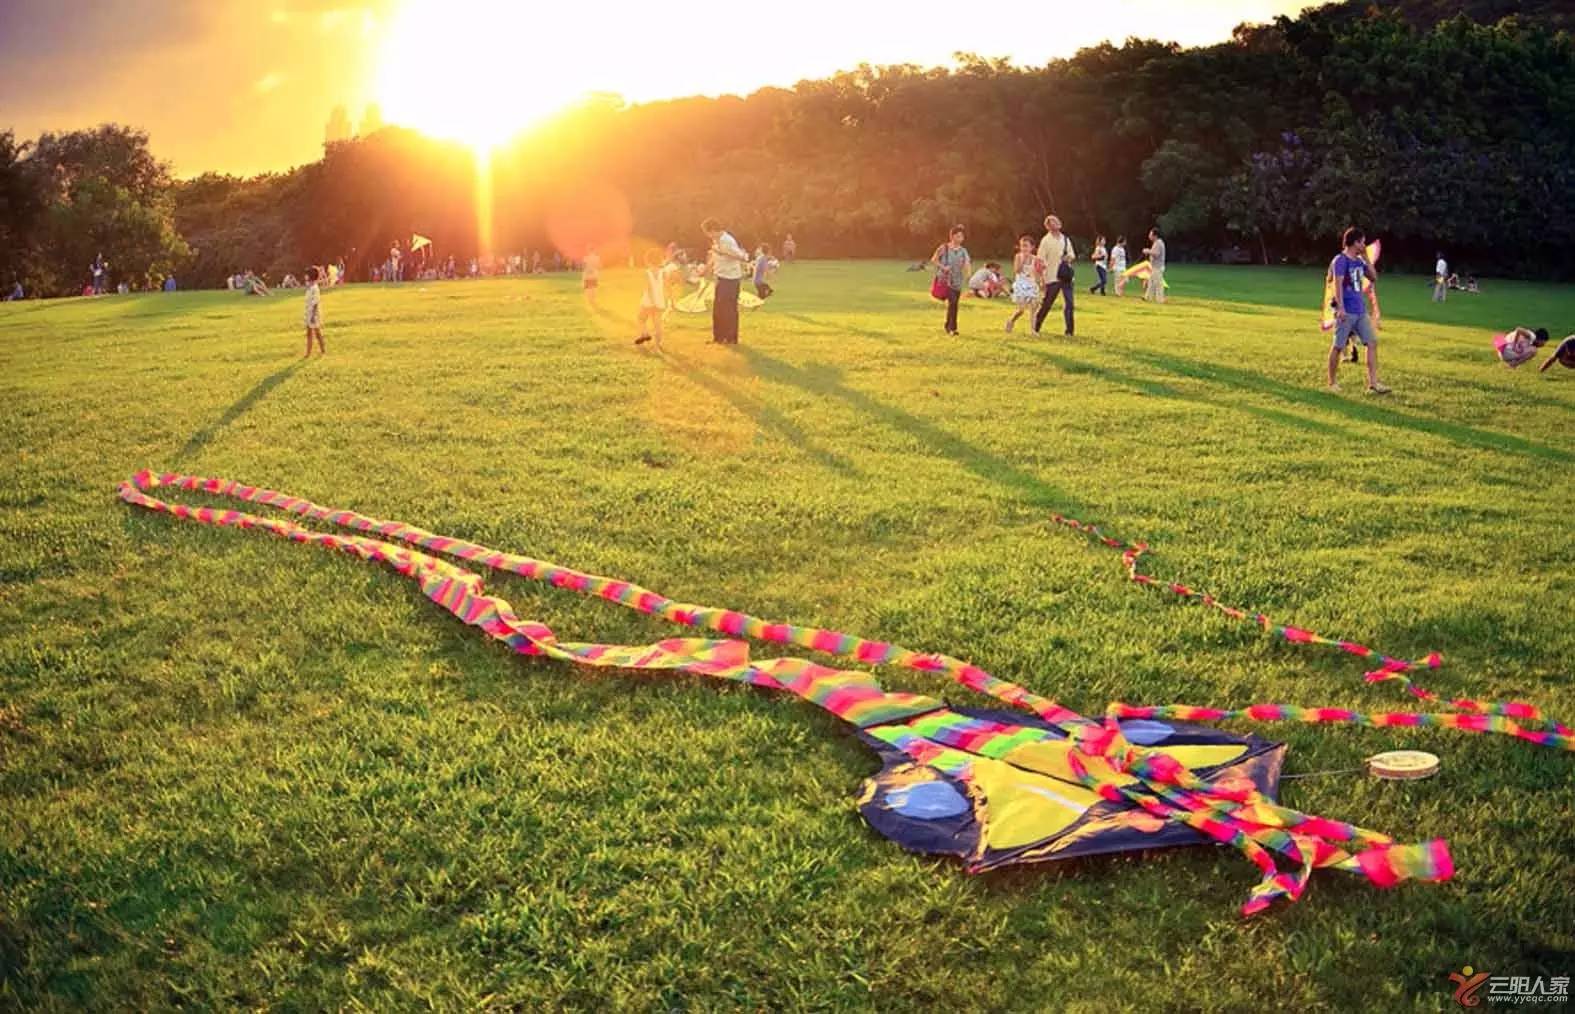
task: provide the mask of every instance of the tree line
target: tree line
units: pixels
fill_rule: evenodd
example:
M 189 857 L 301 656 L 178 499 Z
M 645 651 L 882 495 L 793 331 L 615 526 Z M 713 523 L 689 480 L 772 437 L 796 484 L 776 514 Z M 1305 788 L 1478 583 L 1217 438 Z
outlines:
M 441 254 L 580 247 L 639 239 L 697 245 L 700 219 L 716 215 L 748 242 L 793 233 L 808 256 L 926 256 L 951 222 L 966 222 L 975 251 L 1004 251 L 1054 210 L 1075 238 L 1139 236 L 1155 223 L 1165 232 L 1173 259 L 1249 258 L 1266 263 L 1321 263 L 1342 227 L 1353 222 L 1384 238 L 1387 264 L 1429 270 L 1436 250 L 1474 274 L 1575 277 L 1575 46 L 1567 4 L 1409 0 L 1392 4 L 1337 3 L 1238 29 L 1227 42 L 1191 49 L 1145 40 L 1100 45 L 1034 69 L 960 53 L 955 68 L 867 67 L 743 97 L 696 98 L 629 106 L 607 97 L 567 110 L 479 162 L 471 150 L 395 128 L 326 146 L 322 160 L 284 173 L 174 180 L 135 129 L 113 126 L 22 141 L 0 132 L 0 283 L 20 277 L 32 292 L 75 292 L 97 251 L 134 278 L 176 271 L 185 286 L 211 286 L 244 267 L 280 274 L 345 256 L 355 278 L 382 260 L 393 237 L 430 236 Z M 490 215 L 478 217 L 478 193 L 490 192 Z

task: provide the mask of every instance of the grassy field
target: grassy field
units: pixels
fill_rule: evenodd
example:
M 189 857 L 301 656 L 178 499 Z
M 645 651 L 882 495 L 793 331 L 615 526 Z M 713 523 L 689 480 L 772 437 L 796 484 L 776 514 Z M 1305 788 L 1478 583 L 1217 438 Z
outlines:
M 226 476 L 644 584 L 678 597 L 954 653 L 1087 711 L 1109 702 L 1407 707 L 1392 687 L 1363 687 L 1359 661 L 1283 642 L 1127 583 L 1116 555 L 1046 521 L 1060 510 L 1155 544 L 1151 568 L 1277 618 L 1408 657 L 1440 649 L 1447 665 L 1424 681 L 1445 694 L 1525 698 L 1574 719 L 1575 373 L 1497 366 L 1489 334 L 1517 323 L 1575 330 L 1575 290 L 1502 282 L 1435 307 L 1421 278 L 1386 278 L 1382 367 L 1390 398 L 1323 390 L 1317 272 L 1175 266 L 1170 306 L 1081 296 L 1077 340 L 1002 335 L 1003 305 L 964 304 L 961 339 L 946 339 L 925 277 L 891 263 L 803 263 L 788 268 L 735 351 L 707 345 L 703 319 L 678 319 L 662 357 L 630 347 L 636 277 L 613 272 L 591 312 L 572 277 L 356 287 L 325 294 L 327 358 L 300 362 L 300 296 L 153 295 L 0 306 L 0 1008 L 417 1007 L 1040 1009 L 1444 1009 L 1461 965 L 1498 974 L 1575 974 L 1575 757 L 1508 740 L 1444 732 L 1262 726 L 1290 743 L 1288 772 L 1348 768 L 1379 749 L 1416 747 L 1442 755 L 1442 775 L 1413 785 L 1336 775 L 1285 783 L 1289 804 L 1415 840 L 1448 837 L 1459 869 L 1453 882 L 1379 891 L 1340 873 L 1318 874 L 1303 901 L 1244 922 L 1236 911 L 1257 873 L 1233 851 L 1197 848 L 967 877 L 956 864 L 909 856 L 865 827 L 852 802 L 877 762 L 835 719 L 796 699 L 706 682 L 589 672 L 520 658 L 443 614 L 395 574 L 322 551 L 147 515 L 115 500 L 115 483 L 142 467 Z M 515 579 L 489 579 L 490 588 L 567 638 L 639 643 L 674 631 L 628 611 Z M 887 684 L 987 704 L 941 682 L 894 671 Z

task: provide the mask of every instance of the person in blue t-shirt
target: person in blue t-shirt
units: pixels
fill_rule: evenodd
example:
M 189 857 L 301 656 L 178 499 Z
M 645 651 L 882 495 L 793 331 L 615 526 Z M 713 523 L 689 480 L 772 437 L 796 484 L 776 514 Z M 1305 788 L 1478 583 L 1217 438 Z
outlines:
M 1342 237 L 1342 252 L 1335 257 L 1329 269 L 1335 284 L 1334 306 L 1336 321 L 1333 343 L 1328 360 L 1328 386 L 1331 391 L 1340 391 L 1336 376 L 1340 355 L 1354 334 L 1366 349 L 1367 392 L 1371 394 L 1388 394 L 1391 389 L 1381 383 L 1377 375 L 1377 335 L 1372 319 L 1368 314 L 1362 287 L 1365 281 L 1376 281 L 1376 272 L 1365 256 L 1366 237 L 1362 231 L 1353 226 L 1346 229 Z
M 769 297 L 774 291 L 768 280 L 775 263 L 771 255 L 770 245 L 762 243 L 757 247 L 752 268 L 752 279 L 758 297 L 763 300 Z

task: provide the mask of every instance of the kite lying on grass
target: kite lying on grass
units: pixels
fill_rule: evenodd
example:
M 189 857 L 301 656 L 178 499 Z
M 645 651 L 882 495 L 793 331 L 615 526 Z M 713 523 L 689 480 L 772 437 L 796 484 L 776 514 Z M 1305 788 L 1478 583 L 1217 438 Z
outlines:
M 674 302 L 674 308 L 685 313 L 703 313 L 709 310 L 715 298 L 715 285 L 708 279 L 704 279 L 695 291 Z M 752 293 L 741 291 L 738 297 L 738 303 L 741 309 L 754 309 L 760 307 L 764 301 L 758 296 Z
M 1385 726 L 1436 726 L 1504 734 L 1560 749 L 1575 749 L 1571 731 L 1526 704 L 1454 700 L 1448 713 L 1368 713 L 1267 704 L 1232 711 L 1184 706 L 1138 707 L 1113 702 L 1099 721 L 947 655 L 918 652 L 825 629 L 770 622 L 736 611 L 681 603 L 624 581 L 589 575 L 560 566 L 222 479 L 143 471 L 120 485 L 119 496 L 129 504 L 212 525 L 264 531 L 297 542 L 316 544 L 384 564 L 417 582 L 428 599 L 519 653 L 625 670 L 682 671 L 793 693 L 843 719 L 880 753 L 884 768 L 864 786 L 858 808 L 874 829 L 912 851 L 959 856 L 970 872 L 1089 854 L 1215 841 L 1241 850 L 1263 874 L 1241 909 L 1250 916 L 1282 897 L 1299 898 L 1315 868 L 1337 868 L 1386 887 L 1408 879 L 1437 882 L 1453 875 L 1452 859 L 1441 839 L 1411 846 L 1364 828 L 1282 807 L 1275 800 L 1285 745 L 1181 723 L 1239 718 Z M 436 553 L 601 598 L 663 619 L 728 635 L 728 639 L 673 638 L 642 646 L 562 642 L 548 626 L 516 616 L 508 602 L 485 593 L 479 576 Z M 1054 519 L 1121 551 L 1131 580 L 1206 604 L 1298 643 L 1329 644 L 1377 663 L 1367 680 L 1397 680 L 1421 700 L 1439 701 L 1404 675 L 1418 665 L 1438 666 L 1437 654 L 1417 663 L 1383 656 L 1361 645 L 1325 638 L 1220 604 L 1207 594 L 1137 573 L 1136 562 L 1148 547 L 1112 539 L 1091 525 L 1058 516 Z M 792 658 L 752 659 L 741 637 L 789 644 L 867 665 L 891 665 L 944 676 L 1019 710 L 995 711 L 954 708 L 937 698 L 883 689 L 870 674 Z M 162 501 L 148 494 L 163 486 L 266 505 L 306 519 L 377 536 L 314 531 L 282 518 Z

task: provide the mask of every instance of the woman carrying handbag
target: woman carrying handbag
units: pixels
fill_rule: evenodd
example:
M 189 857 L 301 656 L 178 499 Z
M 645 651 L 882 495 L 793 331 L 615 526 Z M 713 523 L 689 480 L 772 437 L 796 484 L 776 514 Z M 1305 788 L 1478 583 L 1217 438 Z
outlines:
M 937 269 L 931 292 L 935 299 L 946 301 L 947 307 L 945 323 L 946 334 L 954 336 L 958 334 L 958 306 L 962 291 L 971 272 L 971 260 L 967 249 L 962 245 L 965 231 L 962 225 L 956 225 L 951 229 L 948 241 L 937 248 L 931 262 Z

